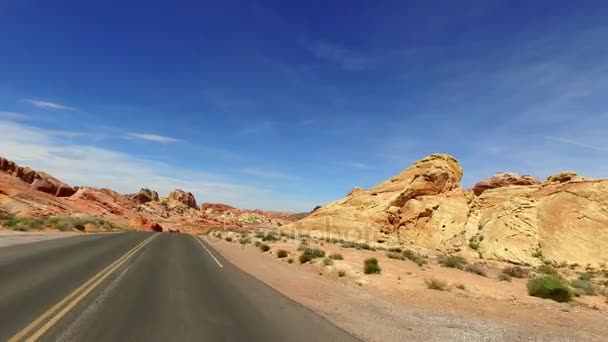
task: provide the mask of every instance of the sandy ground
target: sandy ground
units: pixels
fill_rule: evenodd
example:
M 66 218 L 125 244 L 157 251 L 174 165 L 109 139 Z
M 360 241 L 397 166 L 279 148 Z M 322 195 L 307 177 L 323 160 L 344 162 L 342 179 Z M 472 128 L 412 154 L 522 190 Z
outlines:
M 0 230 L 0 248 L 15 245 L 31 243 L 41 241 L 61 238 L 79 235 L 81 235 L 84 233 L 76 232 L 63 232 L 47 231 L 25 232 L 16 231 L 8 230 Z
M 329 253 L 341 253 L 345 260 L 336 260 L 332 266 L 326 266 L 320 261 L 302 265 L 298 262 L 297 241 L 288 238 L 271 244 L 271 251 L 263 253 L 252 244 L 240 245 L 237 237 L 235 233 L 233 243 L 210 236 L 204 237 L 214 249 L 235 265 L 293 299 L 303 304 L 340 327 L 365 340 L 372 341 L 582 341 L 605 341 L 608 334 L 608 306 L 603 296 L 578 297 L 574 303 L 563 304 L 528 296 L 526 290 L 526 279 L 514 279 L 510 282 L 501 282 L 496 279 L 502 266 L 486 263 L 488 278 L 458 270 L 444 268 L 432 263 L 421 268 L 412 262 L 386 258 L 384 251 L 371 251 L 350 249 L 309 239 L 309 245 L 320 248 Z M 362 271 L 363 259 L 374 256 L 378 259 L 383 272 L 379 275 L 365 275 Z M 446 281 L 450 285 L 447 291 L 429 290 L 423 281 L 431 277 Z M 290 253 L 287 258 L 280 259 L 275 255 L 278 249 L 285 249 Z M 456 288 L 456 284 L 464 284 L 465 290 Z M 340 278 L 337 271 L 344 271 L 346 275 Z M 222 239 L 234 233 L 223 232 Z M 286 262 L 292 257 L 293 263 Z

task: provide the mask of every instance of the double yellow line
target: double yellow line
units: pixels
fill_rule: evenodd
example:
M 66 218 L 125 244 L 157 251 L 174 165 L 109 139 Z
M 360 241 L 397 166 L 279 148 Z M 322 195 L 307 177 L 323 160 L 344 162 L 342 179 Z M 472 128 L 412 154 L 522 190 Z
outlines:
M 51 328 L 76 305 L 117 269 L 127 262 L 131 257 L 154 239 L 157 235 L 157 233 L 142 242 L 129 251 L 117 260 L 102 270 L 89 280 L 41 315 L 8 340 L 9 342 L 26 341 L 35 341 Z

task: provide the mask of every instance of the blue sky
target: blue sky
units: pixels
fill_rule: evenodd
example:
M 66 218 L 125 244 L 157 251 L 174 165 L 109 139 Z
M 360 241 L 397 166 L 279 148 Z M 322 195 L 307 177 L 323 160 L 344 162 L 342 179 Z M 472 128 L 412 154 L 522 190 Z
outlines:
M 105 186 L 127 193 L 146 186 L 164 193 L 177 186 L 195 193 L 199 202 L 223 202 L 247 208 L 303 211 L 342 197 L 354 186 L 371 187 L 409 166 L 412 162 L 433 152 L 445 152 L 456 156 L 464 168 L 463 187 L 502 170 L 542 177 L 567 169 L 595 178 L 608 176 L 608 4 L 604 1 L 442 1 L 310 1 L 297 3 L 285 1 L 107 1 L 84 5 L 81 1 L 3 1 L 0 7 L 0 154 L 24 164 L 43 169 L 75 185 Z

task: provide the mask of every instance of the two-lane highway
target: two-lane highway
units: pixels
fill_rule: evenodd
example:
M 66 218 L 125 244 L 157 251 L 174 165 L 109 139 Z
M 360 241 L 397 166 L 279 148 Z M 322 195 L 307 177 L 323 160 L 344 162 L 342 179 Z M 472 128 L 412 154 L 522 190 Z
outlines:
M 181 234 L 123 233 L 125 234 L 89 235 L 0 248 L 0 340 L 87 341 L 248 341 L 355 341 L 353 337 L 230 264 L 197 237 Z

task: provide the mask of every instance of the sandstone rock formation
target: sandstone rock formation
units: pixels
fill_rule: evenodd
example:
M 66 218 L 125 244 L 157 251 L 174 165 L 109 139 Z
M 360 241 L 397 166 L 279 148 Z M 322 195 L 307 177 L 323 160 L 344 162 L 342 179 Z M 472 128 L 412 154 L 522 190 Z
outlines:
M 154 201 L 157 202 L 159 201 L 159 197 L 158 193 L 147 188 L 142 188 L 139 192 L 129 195 L 129 198 L 141 204 L 143 204 Z
M 178 207 L 183 205 L 189 208 L 196 208 L 197 206 L 195 198 L 193 194 L 189 192 L 186 192 L 180 189 L 175 189 L 169 193 L 167 197 L 163 201 L 167 207 L 172 208 Z
M 460 186 L 462 170 L 457 161 L 449 155 L 434 154 L 415 162 L 412 166 L 393 178 L 369 190 L 356 189 L 343 198 L 314 211 L 308 217 L 282 228 L 329 232 L 353 240 L 365 240 L 371 242 L 390 239 L 445 252 L 458 252 L 515 263 L 536 265 L 546 261 L 599 265 L 608 262 L 608 180 L 588 180 L 568 171 L 551 177 L 542 185 L 535 177 L 503 173 L 476 184 L 472 191 L 464 191 Z
M 533 185 L 539 185 L 542 183 L 537 178 L 532 176 L 526 175 L 519 175 L 515 173 L 498 173 L 492 177 L 488 179 L 483 180 L 475 184 L 472 190 L 478 196 L 485 190 L 516 185 L 522 186 Z
M 23 167 L 19 166 L 13 162 L 1 157 L 0 158 L 0 171 L 4 171 L 6 173 L 18 178 L 31 185 L 33 189 L 47 193 L 57 197 L 68 197 L 74 194 L 77 190 L 49 175 L 43 172 L 30 169 L 29 167 Z
M 96 217 L 111 221 L 119 225 L 136 229 L 162 231 L 176 230 L 196 231 L 211 226 L 228 227 L 252 225 L 280 225 L 296 220 L 290 213 L 244 210 L 223 204 L 205 204 L 198 208 L 193 194 L 180 190 L 175 190 L 161 200 L 157 192 L 145 188 L 134 194 L 122 195 L 110 189 L 87 187 L 72 188 L 46 173 L 19 166 L 5 158 L 0 158 L 0 211 L 26 217 L 40 217 L 54 215 L 74 215 L 82 217 Z

